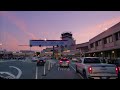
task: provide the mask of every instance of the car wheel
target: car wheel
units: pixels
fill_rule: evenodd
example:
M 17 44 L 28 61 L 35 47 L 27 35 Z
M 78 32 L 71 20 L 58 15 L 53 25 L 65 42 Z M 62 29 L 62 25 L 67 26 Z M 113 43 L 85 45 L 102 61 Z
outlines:
M 86 80 L 87 78 L 86 71 L 83 70 L 83 75 Z
M 38 66 L 39 66 L 38 62 L 37 65 Z
M 77 65 L 76 67 L 76 73 L 80 73 L 79 72 L 77 68 Z

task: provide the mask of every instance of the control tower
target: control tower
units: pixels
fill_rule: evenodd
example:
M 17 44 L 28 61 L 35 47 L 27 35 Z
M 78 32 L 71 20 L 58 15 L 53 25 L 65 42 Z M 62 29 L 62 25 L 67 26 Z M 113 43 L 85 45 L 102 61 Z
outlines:
M 67 48 L 71 50 L 72 49 L 74 49 L 76 43 L 73 37 L 72 38 L 72 33 L 70 32 L 65 32 L 61 34 L 61 39 L 64 40 L 68 40 Z

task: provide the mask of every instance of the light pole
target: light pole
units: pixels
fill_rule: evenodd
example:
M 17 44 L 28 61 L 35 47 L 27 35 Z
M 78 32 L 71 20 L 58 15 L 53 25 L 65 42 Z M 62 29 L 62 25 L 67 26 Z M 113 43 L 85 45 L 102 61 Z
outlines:
M 1 49 L 2 51 L 2 43 L 0 43 Z
M 46 42 L 47 40 L 45 37 L 44 41 Z M 46 50 L 45 51 L 47 50 L 47 46 L 45 45 Z
M 1 53 L 2 51 L 2 43 L 0 43 L 1 49 Z M 2 58 L 1 56 L 0 59 Z

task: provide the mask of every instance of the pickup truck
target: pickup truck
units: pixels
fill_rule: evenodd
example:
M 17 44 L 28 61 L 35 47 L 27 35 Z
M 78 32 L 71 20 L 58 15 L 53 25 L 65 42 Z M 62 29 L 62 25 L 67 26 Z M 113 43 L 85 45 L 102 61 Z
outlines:
M 76 64 L 76 71 L 77 73 L 81 73 L 82 75 L 85 79 L 118 79 L 118 67 L 117 69 L 116 65 L 113 64 L 101 63 L 101 59 L 98 57 L 83 57 L 81 58 L 80 58 L 78 62 Z

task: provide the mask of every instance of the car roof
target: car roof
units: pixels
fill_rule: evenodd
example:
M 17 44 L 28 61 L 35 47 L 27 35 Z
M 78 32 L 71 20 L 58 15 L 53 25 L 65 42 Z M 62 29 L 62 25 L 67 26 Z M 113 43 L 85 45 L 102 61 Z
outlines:
M 83 58 L 100 58 L 98 57 L 80 57 Z

